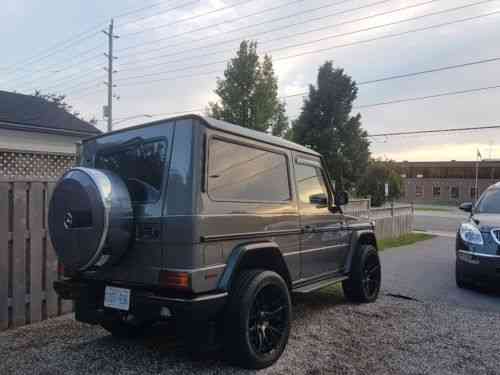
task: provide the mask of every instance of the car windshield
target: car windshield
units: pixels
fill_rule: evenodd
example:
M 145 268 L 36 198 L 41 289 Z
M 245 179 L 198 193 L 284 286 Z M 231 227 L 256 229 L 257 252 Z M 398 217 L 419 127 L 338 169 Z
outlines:
M 477 204 L 474 210 L 475 213 L 492 213 L 496 214 L 500 213 L 500 189 L 487 189 L 484 193 Z

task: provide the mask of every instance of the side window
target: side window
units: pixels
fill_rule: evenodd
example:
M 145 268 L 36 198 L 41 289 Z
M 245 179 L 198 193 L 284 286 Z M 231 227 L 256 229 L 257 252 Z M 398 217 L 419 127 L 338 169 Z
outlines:
M 224 201 L 271 202 L 280 202 L 289 201 L 291 196 L 290 190 L 286 155 L 215 139 L 210 142 L 209 155 L 208 180 L 208 194 L 212 199 Z
M 328 197 L 327 191 L 321 170 L 320 168 L 311 165 L 299 164 L 295 164 L 295 169 L 296 181 L 299 199 L 300 208 L 317 208 L 318 204 L 314 201 L 320 196 Z

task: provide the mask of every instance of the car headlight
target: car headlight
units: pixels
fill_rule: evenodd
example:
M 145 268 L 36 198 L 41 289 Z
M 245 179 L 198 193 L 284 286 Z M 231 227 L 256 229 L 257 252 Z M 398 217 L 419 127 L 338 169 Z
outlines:
M 484 244 L 482 235 L 478 228 L 474 225 L 470 223 L 463 223 L 460 227 L 459 231 L 461 239 L 465 242 L 478 245 L 482 245 Z

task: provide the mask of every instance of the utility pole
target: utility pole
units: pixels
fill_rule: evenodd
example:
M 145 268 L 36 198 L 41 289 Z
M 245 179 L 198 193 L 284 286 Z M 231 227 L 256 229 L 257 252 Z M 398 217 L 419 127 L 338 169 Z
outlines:
M 107 87 L 107 106 L 105 106 L 104 113 L 105 117 L 107 117 L 107 130 L 108 132 L 112 131 L 112 120 L 113 118 L 112 114 L 113 88 L 117 86 L 113 84 L 113 75 L 116 71 L 113 68 L 113 61 L 117 58 L 113 54 L 113 40 L 119 38 L 119 36 L 113 34 L 114 21 L 111 18 L 109 26 L 107 31 L 103 29 L 103 33 L 108 36 L 108 53 L 103 53 L 108 59 L 108 65 L 106 70 L 108 74 L 108 80 L 104 83 Z

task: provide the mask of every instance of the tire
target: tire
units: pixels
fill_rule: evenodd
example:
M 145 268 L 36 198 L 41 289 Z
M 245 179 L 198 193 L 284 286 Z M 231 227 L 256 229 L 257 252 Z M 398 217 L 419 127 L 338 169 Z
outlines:
M 100 322 L 100 325 L 106 330 L 114 337 L 122 339 L 132 339 L 140 337 L 146 335 L 147 331 L 153 324 L 153 322 L 129 323 L 117 318 L 110 318 Z
M 370 245 L 361 245 L 354 256 L 351 270 L 350 277 L 342 282 L 343 291 L 346 298 L 352 302 L 365 303 L 374 302 L 378 297 L 380 291 L 381 279 L 381 267 L 378 252 L 374 246 Z
M 254 269 L 242 271 L 231 288 L 231 294 L 225 317 L 224 334 L 225 351 L 228 355 L 228 360 L 239 366 L 251 369 L 259 369 L 267 367 L 276 362 L 284 351 L 288 341 L 291 323 L 291 298 L 287 285 L 281 276 L 272 271 Z

